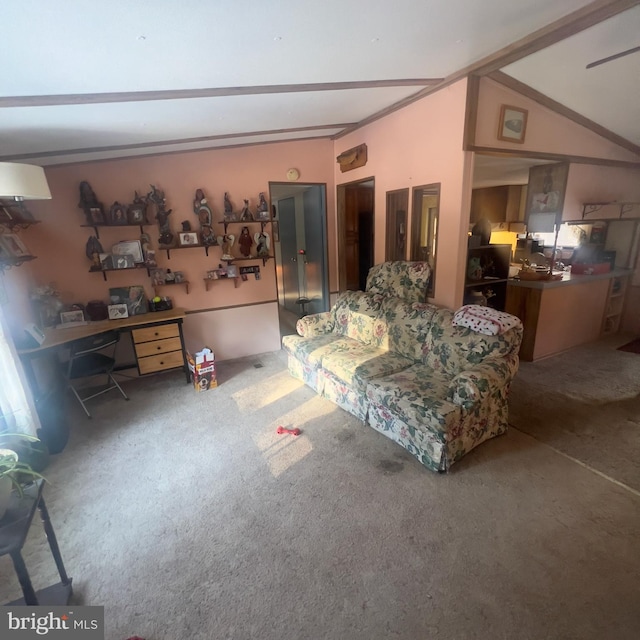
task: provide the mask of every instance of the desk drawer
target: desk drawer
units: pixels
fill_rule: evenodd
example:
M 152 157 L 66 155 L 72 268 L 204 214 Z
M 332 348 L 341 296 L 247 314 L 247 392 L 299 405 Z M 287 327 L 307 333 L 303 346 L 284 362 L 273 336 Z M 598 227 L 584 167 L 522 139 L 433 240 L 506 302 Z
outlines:
M 183 354 L 181 350 L 167 353 L 139 358 L 138 363 L 139 370 L 142 375 L 146 374 L 184 366 Z
M 158 326 L 132 330 L 133 339 L 136 344 L 179 336 L 179 328 L 177 323 L 171 323 L 173 324 L 160 325 Z
M 172 337 L 174 338 L 169 338 L 145 342 L 135 345 L 136 353 L 139 358 L 181 350 L 181 342 L 179 337 Z

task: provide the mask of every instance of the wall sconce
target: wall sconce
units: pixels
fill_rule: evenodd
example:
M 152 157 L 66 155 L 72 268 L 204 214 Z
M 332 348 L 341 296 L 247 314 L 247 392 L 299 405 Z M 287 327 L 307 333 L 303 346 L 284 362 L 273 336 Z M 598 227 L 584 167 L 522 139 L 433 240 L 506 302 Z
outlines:
M 30 200 L 51 199 L 51 194 L 43 168 L 39 166 L 18 163 L 0 162 L 0 222 L 18 224 L 22 222 L 33 222 L 34 218 L 24 205 L 24 200 Z

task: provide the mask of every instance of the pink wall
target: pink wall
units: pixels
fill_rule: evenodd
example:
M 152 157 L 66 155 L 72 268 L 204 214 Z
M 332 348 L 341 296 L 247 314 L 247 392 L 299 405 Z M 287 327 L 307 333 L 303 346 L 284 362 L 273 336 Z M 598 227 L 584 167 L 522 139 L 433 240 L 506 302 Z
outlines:
M 640 158 L 630 151 L 616 145 L 605 138 L 526 97 L 488 78 L 482 78 L 480 84 L 475 145 L 529 151 L 533 151 L 639 162 Z M 497 139 L 500 110 L 502 104 L 520 107 L 529 111 L 524 143 L 506 142 Z
M 466 249 L 466 232 L 469 218 L 471 153 L 462 152 L 462 145 L 467 81 L 465 79 L 368 125 L 335 141 L 333 161 L 336 185 L 375 176 L 375 263 L 384 261 L 385 243 L 386 191 L 440 182 L 441 186 L 435 293 L 434 303 L 453 308 L 461 305 Z M 344 151 L 363 143 L 367 144 L 368 160 L 365 166 L 342 174 L 334 158 Z
M 295 166 L 300 172 L 300 181 L 327 183 L 328 194 L 334 191 L 332 166 L 333 142 L 323 139 L 253 146 L 48 167 L 46 172 L 53 198 L 49 201 L 29 203 L 31 211 L 43 222 L 24 232 L 22 237 L 38 259 L 20 268 L 19 286 L 11 286 L 10 315 L 14 316 L 13 325 L 19 327 L 27 320 L 24 316 L 26 290 L 33 285 L 54 282 L 61 293 L 64 302 L 86 302 L 92 299 L 107 300 L 109 287 L 143 284 L 148 295 L 153 293 L 146 271 L 109 272 L 106 283 L 100 273 L 89 273 L 90 264 L 85 254 L 85 245 L 93 230 L 81 227 L 85 215 L 78 207 L 80 181 L 87 180 L 107 209 L 114 201 L 131 203 L 135 190 L 146 195 L 152 183 L 165 192 L 173 233 L 180 231 L 182 220 L 190 220 L 194 230 L 198 227 L 192 204 L 196 188 L 203 188 L 214 213 L 214 221 L 222 220 L 224 191 L 228 191 L 236 209 L 241 210 L 243 198 L 250 198 L 251 208 L 255 210 L 259 192 L 264 191 L 268 199 L 269 181 L 285 181 L 287 169 Z M 258 322 L 254 305 L 277 299 L 275 267 L 273 259 L 261 267 L 261 281 L 251 276 L 236 289 L 231 282 L 213 281 L 207 293 L 203 279 L 207 270 L 218 266 L 222 249 L 212 246 L 207 257 L 203 248 L 174 251 L 168 261 L 166 251 L 155 251 L 159 266 L 183 271 L 191 284 L 188 296 L 182 287 L 163 288 L 158 293 L 171 296 L 175 304 L 190 311 L 247 305 L 233 314 L 234 332 L 252 337 L 248 342 L 255 353 L 278 349 L 277 313 L 270 312 Z M 229 349 L 217 344 L 220 339 L 219 323 L 211 322 L 208 329 L 206 320 L 213 312 L 194 315 L 185 326 L 196 326 L 198 340 L 206 342 L 227 358 L 246 356 L 246 348 Z M 133 227 L 100 228 L 100 240 L 106 253 L 115 241 L 139 239 L 139 230 Z M 335 263 L 335 235 L 333 199 L 328 197 L 329 245 Z M 146 229 L 157 248 L 158 228 L 155 222 Z M 18 282 L 16 274 L 9 272 L 7 280 Z M 222 233 L 222 225 L 215 223 L 216 233 Z M 242 227 L 229 228 L 237 236 Z M 259 230 L 260 226 L 252 225 L 251 231 Z

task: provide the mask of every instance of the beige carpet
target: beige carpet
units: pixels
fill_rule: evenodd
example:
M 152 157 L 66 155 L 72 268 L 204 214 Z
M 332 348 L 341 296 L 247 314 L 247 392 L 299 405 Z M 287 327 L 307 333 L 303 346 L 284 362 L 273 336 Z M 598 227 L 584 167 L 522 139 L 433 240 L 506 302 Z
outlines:
M 489 639 L 494 640 L 636 639 L 640 621 L 637 596 L 640 585 L 638 539 L 640 498 L 515 430 L 478 448 L 444 476 L 427 471 L 399 447 L 289 377 L 281 353 L 261 356 L 262 368 L 254 368 L 254 359 L 219 364 L 220 388 L 197 394 L 176 373 L 126 383 L 131 402 L 108 395 L 94 402 L 94 420 L 88 421 L 74 407 L 71 443 L 48 468 L 47 500 L 69 574 L 73 576 L 76 602 L 105 606 L 108 640 L 123 640 L 135 633 L 149 640 L 259 640 Z M 53 582 L 57 574 L 36 521 L 24 553 L 37 588 Z M 21 595 L 7 557 L 0 559 L 2 602 Z M 277 436 L 277 425 L 301 427 L 301 437 Z
M 628 342 L 629 336 L 620 335 L 608 338 L 596 343 L 579 347 L 562 354 L 533 363 L 521 363 L 519 371 L 512 385 L 509 403 L 509 420 L 511 425 L 543 442 L 640 491 L 640 354 L 618 351 L 616 347 Z

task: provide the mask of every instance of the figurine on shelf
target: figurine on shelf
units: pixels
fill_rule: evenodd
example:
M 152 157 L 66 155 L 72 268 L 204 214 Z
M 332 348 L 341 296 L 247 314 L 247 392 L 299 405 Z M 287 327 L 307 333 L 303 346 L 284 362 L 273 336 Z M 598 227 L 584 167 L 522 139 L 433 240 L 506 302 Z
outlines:
M 169 216 L 173 210 L 166 210 L 166 200 L 163 192 L 156 189 L 155 185 L 151 185 L 152 191 L 147 194 L 147 201 L 156 206 L 156 215 L 155 217 L 158 221 L 160 233 L 159 244 L 160 248 L 168 248 L 174 246 L 175 238 L 170 229 Z
M 100 254 L 104 252 L 102 246 L 97 237 L 92 235 L 87 241 L 86 246 L 86 255 L 91 260 L 92 264 L 89 271 L 101 271 L 102 269 L 100 259 Z
M 78 207 L 84 210 L 87 225 L 100 225 L 105 224 L 104 209 L 102 203 L 98 202 L 95 193 L 87 181 L 82 181 L 79 186 L 80 196 Z
M 232 234 L 227 234 L 218 237 L 218 242 L 222 247 L 222 254 L 221 259 L 227 261 L 233 260 L 234 258 L 231 254 L 231 249 L 235 241 L 235 236 Z
M 263 232 L 257 232 L 254 236 L 257 248 L 257 253 L 258 257 L 268 257 L 270 248 L 270 239 L 268 234 Z
M 147 202 L 135 191 L 134 200 L 127 210 L 127 218 L 129 224 L 137 224 L 141 225 L 149 223 L 146 216 Z
M 253 221 L 254 219 L 253 215 L 252 214 L 249 209 L 249 201 L 248 199 L 244 199 L 244 205 L 241 213 L 240 220 L 243 221 Z
M 146 233 L 142 233 L 140 237 L 140 241 L 143 254 L 144 261 L 145 267 L 156 267 L 157 265 L 155 255 L 155 251 L 152 247 L 150 235 Z
M 215 246 L 218 244 L 212 228 L 212 209 L 207 205 L 207 200 L 202 189 L 197 189 L 196 191 L 193 205 L 194 211 L 198 218 L 201 228 L 201 238 L 203 246 Z
M 264 192 L 259 192 L 259 202 L 257 210 L 257 219 L 261 221 L 269 220 L 269 207 L 267 202 L 265 198 Z
M 231 202 L 229 198 L 228 192 L 225 192 L 224 197 L 224 218 L 226 222 L 233 221 L 237 221 L 237 216 L 233 211 L 233 207 Z
M 189 220 L 185 220 L 181 222 L 182 226 L 182 232 L 191 232 L 192 228 L 191 229 L 191 224 Z
M 251 248 L 253 244 L 253 240 L 250 234 L 248 226 L 244 226 L 239 237 L 238 241 L 240 249 L 241 254 L 245 257 L 250 257 L 251 253 Z

